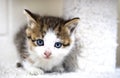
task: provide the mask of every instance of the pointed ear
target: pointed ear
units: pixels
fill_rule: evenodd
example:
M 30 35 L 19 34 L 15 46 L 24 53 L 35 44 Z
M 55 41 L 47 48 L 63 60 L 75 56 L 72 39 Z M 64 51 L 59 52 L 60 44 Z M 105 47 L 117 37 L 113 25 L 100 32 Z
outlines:
M 68 20 L 65 24 L 66 28 L 67 26 L 70 31 L 71 34 L 75 29 L 77 26 L 79 22 L 80 18 L 75 18 Z
M 26 9 L 24 9 L 24 15 L 26 16 L 28 23 L 28 27 L 29 25 L 32 29 L 34 27 L 37 22 L 36 23 L 35 15 L 28 10 Z

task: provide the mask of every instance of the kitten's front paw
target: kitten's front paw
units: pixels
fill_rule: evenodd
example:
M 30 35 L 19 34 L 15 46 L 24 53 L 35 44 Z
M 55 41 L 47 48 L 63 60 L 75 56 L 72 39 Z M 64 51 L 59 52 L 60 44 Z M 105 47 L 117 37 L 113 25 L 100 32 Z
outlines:
M 28 73 L 32 75 L 35 75 L 44 74 L 44 71 L 40 69 L 36 68 L 32 68 L 28 70 Z
M 60 73 L 64 72 L 64 68 L 62 67 L 56 67 L 52 70 L 55 72 L 59 72 Z

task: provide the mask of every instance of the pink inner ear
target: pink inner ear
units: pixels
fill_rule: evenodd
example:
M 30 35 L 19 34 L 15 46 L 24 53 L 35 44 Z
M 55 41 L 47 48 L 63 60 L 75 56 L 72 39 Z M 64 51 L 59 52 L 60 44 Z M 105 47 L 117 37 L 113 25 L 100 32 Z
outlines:
M 69 26 L 72 24 L 78 24 L 79 20 L 81 19 L 78 18 L 74 18 L 70 20 L 67 20 L 69 21 L 65 23 L 67 24 L 64 25 Z
M 70 20 L 67 21 L 69 22 L 66 22 L 65 26 L 69 29 L 71 33 L 72 33 L 77 26 L 79 22 L 80 19 L 78 18 L 74 18 Z

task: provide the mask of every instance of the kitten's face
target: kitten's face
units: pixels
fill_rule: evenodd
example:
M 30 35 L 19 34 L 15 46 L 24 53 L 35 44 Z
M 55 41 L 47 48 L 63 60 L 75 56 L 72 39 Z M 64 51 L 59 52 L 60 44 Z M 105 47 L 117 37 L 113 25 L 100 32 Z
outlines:
M 25 13 L 27 17 L 28 21 L 28 28 L 26 29 L 26 33 L 28 38 L 27 40 L 30 52 L 36 54 L 39 58 L 43 59 L 47 59 L 47 60 L 49 59 L 61 57 L 62 58 L 69 54 L 69 53 L 71 49 L 74 44 L 74 33 L 73 33 L 76 26 L 76 23 L 78 23 L 79 18 L 75 18 L 71 20 L 66 21 L 60 18 L 52 17 L 44 17 L 38 16 L 34 14 L 33 15 L 30 11 L 26 10 L 25 9 Z

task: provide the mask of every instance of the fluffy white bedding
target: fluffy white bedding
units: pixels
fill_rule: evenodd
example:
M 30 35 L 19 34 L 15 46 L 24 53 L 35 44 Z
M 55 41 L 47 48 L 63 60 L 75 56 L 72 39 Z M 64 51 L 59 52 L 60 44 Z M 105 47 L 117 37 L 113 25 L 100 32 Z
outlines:
M 79 66 L 82 70 L 89 71 L 98 71 L 103 72 L 110 71 L 114 71 L 116 62 L 116 57 L 117 39 L 117 0 L 64 0 L 64 17 L 67 18 L 79 17 L 80 18 L 80 22 L 77 29 L 76 36 L 78 39 L 78 44 L 80 45 L 81 57 L 79 57 Z
M 98 72 L 88 72 L 80 71 L 72 73 L 70 73 L 56 74 L 57 73 L 49 74 L 39 75 L 35 76 L 27 74 L 25 71 L 19 68 L 15 68 L 14 64 L 12 64 L 0 63 L 0 78 L 120 78 L 120 69 L 116 69 L 116 71 L 114 72 L 108 72 L 110 73 L 106 72 L 100 72 L 102 73 Z

